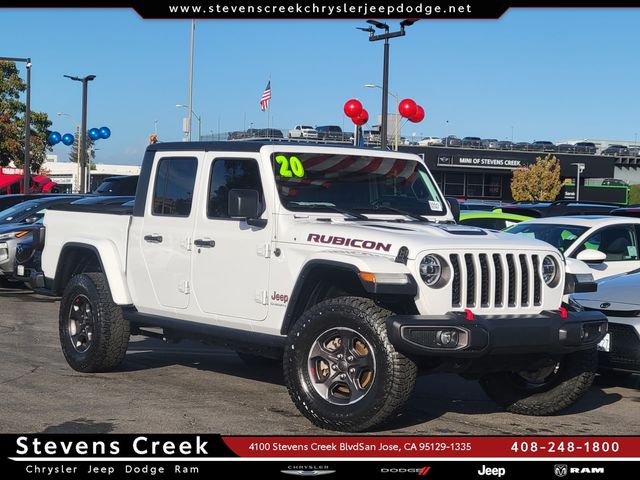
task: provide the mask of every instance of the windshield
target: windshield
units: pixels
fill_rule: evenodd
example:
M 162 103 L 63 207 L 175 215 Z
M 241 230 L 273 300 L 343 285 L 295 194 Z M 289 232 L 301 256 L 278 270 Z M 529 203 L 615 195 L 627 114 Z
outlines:
M 297 211 L 335 211 L 335 207 L 349 211 L 376 213 L 390 213 L 390 209 L 396 209 L 418 215 L 443 216 L 448 212 L 445 202 L 423 164 L 410 160 L 353 155 L 341 155 L 287 152 L 272 154 L 272 162 L 279 196 L 282 203 L 287 209 Z
M 580 226 L 568 225 L 538 224 L 528 224 L 522 223 L 504 230 L 509 233 L 518 234 L 544 241 L 552 245 L 562 252 L 564 252 L 589 228 Z

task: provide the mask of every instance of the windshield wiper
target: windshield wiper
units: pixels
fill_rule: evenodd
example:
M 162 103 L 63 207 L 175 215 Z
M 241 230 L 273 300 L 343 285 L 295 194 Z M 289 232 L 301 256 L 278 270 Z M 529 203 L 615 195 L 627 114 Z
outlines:
M 419 214 L 414 213 L 393 207 L 380 205 L 373 206 L 376 210 L 380 210 L 385 211 L 397 213 L 407 216 L 421 222 L 425 222 L 430 223 L 430 221 Z
M 310 209 L 324 209 L 340 213 L 351 218 L 355 220 L 369 220 L 368 217 L 358 212 L 352 210 L 346 209 L 323 203 L 314 204 L 312 203 L 309 204 L 296 202 L 287 202 L 286 206 L 294 205 Z

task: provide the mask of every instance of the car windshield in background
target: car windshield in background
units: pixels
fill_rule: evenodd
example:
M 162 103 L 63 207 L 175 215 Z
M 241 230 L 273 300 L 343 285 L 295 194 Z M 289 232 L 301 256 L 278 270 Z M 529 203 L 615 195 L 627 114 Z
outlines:
M 442 216 L 446 214 L 446 205 L 425 167 L 419 162 L 410 160 L 367 156 L 285 152 L 272 154 L 272 161 L 278 192 L 282 203 L 288 210 L 303 211 L 334 211 L 338 209 L 368 213 L 394 213 L 394 209 L 417 215 Z
M 509 233 L 522 235 L 544 241 L 552 245 L 562 252 L 566 251 L 574 242 L 578 238 L 588 229 L 587 227 L 568 225 L 538 224 L 530 224 L 522 223 L 504 230 Z
M 40 202 L 24 202 L 0 212 L 0 224 L 20 223 L 25 217 L 28 218 L 31 213 L 34 216 L 38 216 L 38 211 L 44 208 Z

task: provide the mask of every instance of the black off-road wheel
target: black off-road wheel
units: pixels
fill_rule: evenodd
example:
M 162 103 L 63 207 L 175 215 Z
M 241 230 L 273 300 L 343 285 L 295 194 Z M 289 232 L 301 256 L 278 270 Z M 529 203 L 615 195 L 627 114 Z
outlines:
M 385 321 L 392 313 L 376 305 L 372 300 L 358 297 L 340 297 L 323 301 L 304 313 L 289 333 L 283 361 L 285 381 L 290 395 L 298 410 L 313 423 L 322 428 L 339 431 L 354 432 L 369 430 L 391 419 L 408 400 L 414 388 L 416 377 L 416 364 L 394 349 L 387 337 Z
M 550 361 L 548 365 L 532 371 L 504 372 L 496 373 L 485 376 L 480 380 L 480 385 L 489 397 L 508 411 L 514 413 L 536 416 L 553 415 L 574 404 L 592 385 L 597 369 L 597 350 L 595 348 L 572 353 L 564 356 L 557 361 Z
M 126 353 L 130 333 L 129 322 L 123 318 L 121 308 L 113 302 L 105 275 L 101 273 L 86 273 L 73 276 L 66 287 L 61 301 L 59 315 L 59 334 L 62 350 L 66 360 L 73 369 L 80 372 L 101 372 L 113 370 L 122 362 Z

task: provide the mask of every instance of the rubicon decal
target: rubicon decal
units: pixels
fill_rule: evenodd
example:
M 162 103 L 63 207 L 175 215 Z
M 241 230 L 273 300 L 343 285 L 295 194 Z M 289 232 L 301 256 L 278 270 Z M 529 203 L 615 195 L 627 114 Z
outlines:
M 337 246 L 350 246 L 350 247 L 374 250 L 389 252 L 393 244 L 388 244 L 371 240 L 358 239 L 354 239 L 346 237 L 327 235 L 323 235 L 312 233 L 308 235 L 307 241 L 315 243 L 336 245 Z

